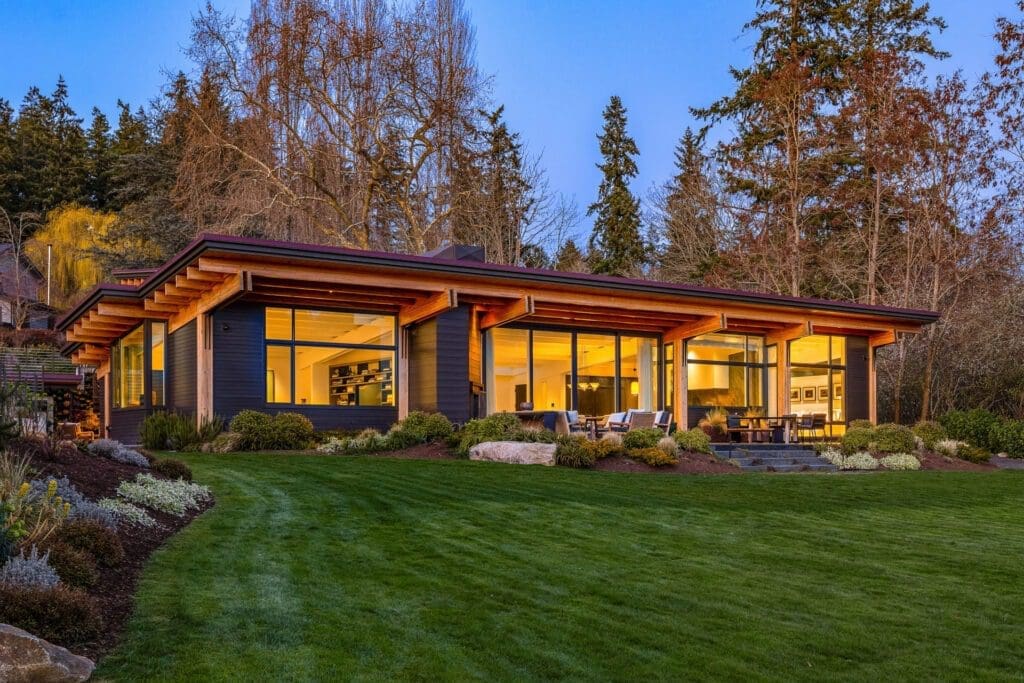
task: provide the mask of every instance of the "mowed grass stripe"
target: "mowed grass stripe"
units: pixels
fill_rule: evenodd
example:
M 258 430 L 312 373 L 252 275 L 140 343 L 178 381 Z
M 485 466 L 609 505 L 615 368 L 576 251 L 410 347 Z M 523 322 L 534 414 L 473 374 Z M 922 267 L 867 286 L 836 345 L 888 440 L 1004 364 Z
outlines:
M 1017 577 L 1024 546 L 1019 524 L 1024 478 L 1017 473 L 889 473 L 866 476 L 746 476 L 694 477 L 631 475 L 477 463 L 248 455 L 190 457 L 196 476 L 214 488 L 218 504 L 154 557 L 139 593 L 138 610 L 122 647 L 104 662 L 99 674 L 112 680 L 539 679 L 831 679 L 1020 677 L 1024 589 Z

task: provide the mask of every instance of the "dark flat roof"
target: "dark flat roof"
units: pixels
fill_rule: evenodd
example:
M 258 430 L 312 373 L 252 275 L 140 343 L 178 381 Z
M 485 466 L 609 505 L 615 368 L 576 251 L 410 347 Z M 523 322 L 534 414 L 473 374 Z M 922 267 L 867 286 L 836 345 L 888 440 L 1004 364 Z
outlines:
M 936 312 L 813 298 L 809 298 L 599 275 L 556 271 L 434 257 L 380 252 L 337 247 L 213 234 L 202 234 L 137 286 L 109 284 L 97 286 L 57 322 L 57 329 L 63 329 L 69 321 L 76 319 L 103 297 L 143 298 L 184 267 L 209 251 L 246 255 L 284 257 L 304 260 L 362 266 L 373 265 L 426 272 L 471 275 L 487 278 L 508 278 L 541 284 L 577 285 L 617 291 L 697 298 L 830 311 L 893 318 L 923 323 L 934 322 L 940 316 Z

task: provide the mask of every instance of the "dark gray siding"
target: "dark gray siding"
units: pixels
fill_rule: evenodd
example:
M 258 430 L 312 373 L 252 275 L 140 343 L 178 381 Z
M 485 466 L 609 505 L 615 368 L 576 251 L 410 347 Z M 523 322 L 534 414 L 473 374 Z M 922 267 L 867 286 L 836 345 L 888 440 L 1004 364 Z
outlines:
M 213 404 L 215 413 L 228 421 L 241 410 L 252 409 L 271 413 L 294 412 L 307 416 L 317 429 L 358 429 L 369 427 L 385 430 L 397 420 L 397 407 L 345 407 L 266 404 L 265 394 L 264 304 L 239 301 L 213 313 Z
M 472 398 L 470 381 L 471 353 L 471 310 L 467 307 L 461 307 L 438 316 L 409 330 L 409 408 L 414 411 L 441 412 L 454 422 L 463 423 L 472 417 Z
M 139 431 L 143 421 L 149 412 L 147 408 L 130 408 L 126 409 L 112 409 L 108 438 L 130 445 L 135 445 L 140 443 Z
M 468 307 L 460 307 L 437 317 L 437 409 L 455 423 L 467 422 L 471 417 L 470 356 L 470 322 L 471 312 Z
M 166 362 L 167 368 L 166 393 L 166 401 L 168 409 L 184 413 L 195 413 L 197 398 L 197 328 L 195 320 L 169 334 L 167 344 Z
M 869 419 L 869 399 L 868 356 L 869 352 L 868 341 L 867 337 L 847 337 L 847 363 L 845 397 L 846 405 L 847 421 L 858 419 Z

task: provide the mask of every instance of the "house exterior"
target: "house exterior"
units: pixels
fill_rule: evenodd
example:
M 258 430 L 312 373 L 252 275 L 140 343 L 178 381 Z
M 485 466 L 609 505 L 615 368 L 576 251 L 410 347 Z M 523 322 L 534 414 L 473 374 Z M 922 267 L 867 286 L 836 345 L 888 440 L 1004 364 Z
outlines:
M 576 410 L 590 416 L 630 409 L 670 409 L 679 427 L 692 426 L 711 406 L 740 411 L 756 408 L 767 415 L 823 413 L 836 434 L 852 419 L 875 419 L 875 353 L 902 334 L 915 334 L 938 317 L 932 312 L 495 265 L 482 262 L 480 251 L 456 246 L 428 256 L 403 255 L 205 234 L 154 272 L 128 273 L 121 282 L 97 287 L 57 323 L 68 339 L 65 351 L 77 364 L 95 366 L 103 394 L 103 420 L 109 436 L 132 443 L 145 416 L 156 409 L 230 418 L 242 409 L 300 412 L 320 428 L 386 428 L 411 410 L 441 411 L 455 422 L 532 403 L 535 410 Z
M 38 329 L 48 329 L 53 321 L 53 310 L 40 299 L 40 292 L 45 284 L 45 278 L 24 255 L 19 256 L 11 243 L 0 244 L 0 325 Z

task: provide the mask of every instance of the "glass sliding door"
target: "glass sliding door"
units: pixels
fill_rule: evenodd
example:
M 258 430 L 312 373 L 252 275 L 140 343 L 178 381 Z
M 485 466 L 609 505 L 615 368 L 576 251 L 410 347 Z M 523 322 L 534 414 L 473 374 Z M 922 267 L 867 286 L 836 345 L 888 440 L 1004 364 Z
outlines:
M 584 415 L 606 415 L 615 411 L 616 339 L 615 335 L 604 335 L 585 333 L 577 333 L 577 378 L 576 382 L 577 400 L 577 410 Z
M 686 342 L 687 364 L 687 383 L 688 405 L 692 407 L 705 408 L 718 407 L 736 411 L 745 411 L 749 409 L 766 410 L 766 354 L 763 337 L 751 335 L 714 333 L 700 336 Z
M 572 408 L 572 333 L 542 330 L 534 330 L 532 336 L 533 403 L 536 410 L 565 410 Z
M 824 415 L 829 423 L 828 432 L 834 435 L 841 433 L 844 427 L 846 417 L 844 391 L 846 368 L 846 339 L 839 336 L 813 335 L 790 342 L 790 412 L 802 415 Z
M 530 401 L 529 330 L 513 328 L 495 328 L 487 332 L 487 350 L 488 358 L 486 372 L 488 413 L 517 411 L 522 403 Z
M 620 410 L 636 409 L 647 411 L 655 410 L 658 406 L 658 359 L 657 355 L 658 345 L 656 340 L 651 338 L 622 336 L 620 340 Z

